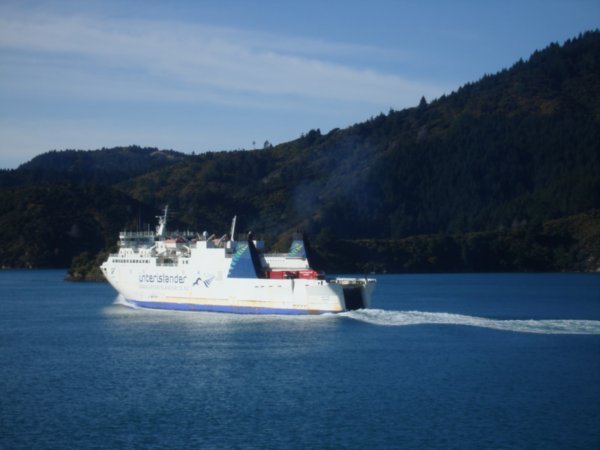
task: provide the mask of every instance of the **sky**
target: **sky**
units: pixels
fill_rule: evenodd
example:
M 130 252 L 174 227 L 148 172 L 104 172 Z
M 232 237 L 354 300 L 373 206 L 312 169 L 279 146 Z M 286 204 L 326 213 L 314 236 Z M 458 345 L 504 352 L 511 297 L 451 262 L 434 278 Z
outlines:
M 585 31 L 600 28 L 600 0 L 405 1 L 401 0 L 299 0 L 95 1 L 54 1 L 0 0 L 0 168 L 13 168 L 46 151 L 137 145 L 191 152 L 262 148 L 266 141 L 276 144 L 295 139 L 314 128 L 325 132 L 364 121 L 383 112 L 416 106 L 423 95 L 429 101 L 457 90 L 461 86 L 508 67 L 553 42 L 561 43 Z

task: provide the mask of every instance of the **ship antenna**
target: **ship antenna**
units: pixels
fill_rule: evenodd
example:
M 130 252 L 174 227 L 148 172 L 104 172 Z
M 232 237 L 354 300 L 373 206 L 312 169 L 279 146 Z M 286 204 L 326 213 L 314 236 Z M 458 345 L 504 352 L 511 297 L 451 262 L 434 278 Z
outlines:
M 235 232 L 236 220 L 237 216 L 234 216 L 232 221 L 231 230 L 230 237 L 231 235 L 231 241 L 235 241 Z
M 157 236 L 161 237 L 165 237 L 166 235 L 166 226 L 168 214 L 168 205 L 166 205 L 164 209 L 164 212 L 162 216 L 158 216 L 159 222 L 158 227 L 157 225 L 156 232 Z

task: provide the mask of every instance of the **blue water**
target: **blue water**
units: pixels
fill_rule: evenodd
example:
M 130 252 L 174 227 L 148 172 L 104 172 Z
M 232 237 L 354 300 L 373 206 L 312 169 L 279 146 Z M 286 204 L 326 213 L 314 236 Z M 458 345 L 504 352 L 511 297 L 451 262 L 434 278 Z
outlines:
M 394 275 L 378 277 L 373 310 L 314 317 L 239 316 L 223 314 L 157 311 L 130 308 L 119 303 L 115 292 L 109 285 L 63 283 L 61 271 L 0 271 L 0 449 L 69 448 L 264 448 L 357 448 L 600 448 L 600 276 L 579 274 L 475 275 Z

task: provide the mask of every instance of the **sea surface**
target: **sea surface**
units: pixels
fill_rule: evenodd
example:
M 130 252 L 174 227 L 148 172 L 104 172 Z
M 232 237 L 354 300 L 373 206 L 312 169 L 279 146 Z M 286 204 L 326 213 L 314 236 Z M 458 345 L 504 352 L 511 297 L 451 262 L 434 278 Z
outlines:
M 117 293 L 106 283 L 64 283 L 64 271 L 0 271 L 0 448 L 5 449 L 254 449 L 305 448 L 328 449 L 457 448 L 600 449 L 600 274 L 475 274 L 378 276 L 372 309 L 333 315 L 302 317 L 254 316 L 134 309 L 120 303 Z

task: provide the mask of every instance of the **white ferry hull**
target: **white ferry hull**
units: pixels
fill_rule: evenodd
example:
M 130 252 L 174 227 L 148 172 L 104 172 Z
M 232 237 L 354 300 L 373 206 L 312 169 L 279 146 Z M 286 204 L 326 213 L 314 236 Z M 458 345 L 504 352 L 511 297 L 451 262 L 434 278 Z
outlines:
M 374 286 L 373 280 L 353 280 L 351 284 L 344 285 L 336 281 L 295 279 L 270 280 L 266 279 L 236 279 L 226 278 L 219 280 L 204 276 L 190 275 L 176 268 L 166 267 L 157 272 L 142 271 L 131 268 L 125 272 L 110 270 L 110 263 L 103 266 L 108 280 L 119 293 L 130 303 L 139 307 L 158 309 L 224 312 L 246 314 L 308 314 L 337 313 L 351 309 L 348 304 L 348 289 L 360 290 L 360 306 L 364 308 L 370 307 L 371 293 Z

